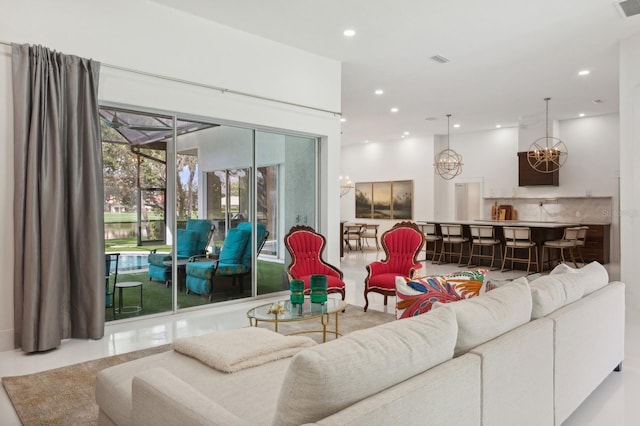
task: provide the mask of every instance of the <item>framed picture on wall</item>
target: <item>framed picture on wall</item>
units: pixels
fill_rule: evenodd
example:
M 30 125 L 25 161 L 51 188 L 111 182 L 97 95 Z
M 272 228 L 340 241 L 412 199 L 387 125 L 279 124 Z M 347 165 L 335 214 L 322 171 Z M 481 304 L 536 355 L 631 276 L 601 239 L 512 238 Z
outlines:
M 372 218 L 372 214 L 373 184 L 369 182 L 367 183 L 355 183 L 355 204 L 356 218 Z
M 412 191 L 413 182 L 409 180 L 410 181 L 396 181 L 392 183 L 392 215 L 394 219 L 405 219 L 412 220 L 412 197 L 413 189 Z
M 392 182 L 377 182 L 373 184 L 373 207 L 372 218 L 377 219 L 392 219 L 391 208 L 391 194 Z
M 413 180 L 395 181 L 355 183 L 355 202 L 356 218 L 371 219 L 412 220 L 412 214 Z

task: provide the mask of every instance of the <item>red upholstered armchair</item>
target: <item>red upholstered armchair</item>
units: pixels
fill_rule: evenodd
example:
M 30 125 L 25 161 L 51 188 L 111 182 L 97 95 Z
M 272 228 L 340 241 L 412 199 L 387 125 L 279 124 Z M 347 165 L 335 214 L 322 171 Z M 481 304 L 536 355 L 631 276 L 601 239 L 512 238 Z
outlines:
M 414 222 L 401 222 L 396 224 L 389 230 L 383 233 L 381 239 L 382 245 L 387 257 L 381 261 L 376 261 L 366 266 L 368 274 L 365 280 L 365 287 L 364 291 L 365 303 L 364 309 L 366 313 L 368 306 L 368 292 L 375 292 L 384 295 L 384 304 L 387 305 L 387 297 L 396 295 L 395 276 L 405 276 L 412 277 L 417 269 L 421 268 L 422 264 L 417 261 L 417 256 L 425 244 L 425 238 L 419 227 Z
M 310 292 L 310 279 L 311 275 L 318 274 L 327 276 L 327 293 L 341 293 L 343 301 L 345 298 L 345 284 L 343 280 L 343 273 L 337 268 L 329 264 L 322 259 L 322 253 L 326 244 L 326 240 L 323 235 L 315 232 L 313 228 L 303 225 L 299 225 L 291 228 L 289 232 L 284 239 L 284 243 L 292 258 L 291 263 L 288 267 L 287 271 L 290 279 L 298 279 L 304 281 L 306 295 Z

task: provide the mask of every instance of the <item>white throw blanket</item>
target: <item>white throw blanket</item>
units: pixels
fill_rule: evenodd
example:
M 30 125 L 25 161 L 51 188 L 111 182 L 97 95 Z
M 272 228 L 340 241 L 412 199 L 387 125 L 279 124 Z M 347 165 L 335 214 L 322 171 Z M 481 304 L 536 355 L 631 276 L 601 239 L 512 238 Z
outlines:
M 254 327 L 249 327 L 238 329 L 211 333 L 200 336 L 178 339 L 173 342 L 173 350 L 197 359 L 210 367 L 223 372 L 230 373 L 280 359 L 290 357 L 304 348 L 316 345 L 315 341 L 309 337 L 297 336 L 285 336 L 266 329 Z

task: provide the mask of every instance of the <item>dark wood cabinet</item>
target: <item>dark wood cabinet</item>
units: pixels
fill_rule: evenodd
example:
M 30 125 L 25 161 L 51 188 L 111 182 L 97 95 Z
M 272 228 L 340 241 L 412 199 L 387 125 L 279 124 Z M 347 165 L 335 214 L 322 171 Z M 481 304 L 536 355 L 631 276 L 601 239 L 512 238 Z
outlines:
M 583 257 L 587 262 L 596 261 L 605 264 L 610 262 L 610 224 L 600 224 L 596 225 L 587 223 L 583 225 L 590 227 L 589 228 L 585 242 L 585 246 L 582 250 Z
M 518 170 L 519 186 L 539 186 L 543 185 L 550 186 L 559 186 L 559 169 L 549 173 L 544 173 L 537 171 L 531 167 L 527 158 L 528 152 L 518 152 Z

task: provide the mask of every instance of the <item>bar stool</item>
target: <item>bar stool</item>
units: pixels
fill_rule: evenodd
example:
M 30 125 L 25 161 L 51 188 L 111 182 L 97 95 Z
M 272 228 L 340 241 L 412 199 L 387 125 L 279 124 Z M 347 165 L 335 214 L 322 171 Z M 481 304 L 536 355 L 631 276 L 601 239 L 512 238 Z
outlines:
M 495 238 L 495 230 L 493 226 L 488 226 L 470 225 L 470 230 L 472 238 L 468 266 L 472 266 L 472 259 L 475 257 L 479 259 L 491 259 L 490 268 L 492 270 L 499 269 L 493 267 L 495 259 L 495 250 L 496 246 L 500 246 L 500 259 L 504 255 L 501 241 Z M 482 254 L 483 247 L 491 247 L 491 255 Z M 474 254 L 474 250 L 477 246 L 478 250 L 478 254 Z
M 463 235 L 463 227 L 459 224 L 442 224 L 440 225 L 442 240 L 442 245 L 438 263 L 441 263 L 444 256 L 446 262 L 446 255 L 454 256 L 458 256 L 458 266 L 462 266 L 463 251 L 464 245 L 469 243 L 469 239 Z M 454 251 L 453 249 L 456 244 L 460 247 L 460 251 Z
M 442 236 L 438 232 L 436 224 L 432 223 L 425 223 L 420 225 L 419 225 L 425 235 L 425 261 L 428 260 L 428 255 L 432 253 L 432 259 L 431 257 L 432 264 L 436 263 L 435 257 L 438 252 L 438 242 L 442 242 Z M 431 251 L 429 248 L 429 244 L 433 244 Z
M 568 250 L 569 256 L 573 262 L 575 267 L 577 268 L 577 264 L 574 255 L 574 250 L 577 245 L 578 236 L 580 231 L 580 227 L 569 227 L 564 229 L 563 235 L 562 239 L 549 241 L 544 242 L 542 250 L 542 265 L 544 270 L 544 264 L 547 263 L 551 269 L 551 249 L 555 249 L 559 250 L 561 259 L 564 264 L 566 261 L 565 250 Z M 545 248 L 547 255 L 547 259 L 545 263 Z
M 583 257 L 582 250 L 586 245 L 586 241 L 587 235 L 589 228 L 588 226 L 579 226 L 578 236 L 576 242 L 576 258 L 580 260 L 583 265 L 586 263 Z
M 513 269 L 513 262 L 527 263 L 527 269 L 526 274 L 529 274 L 531 263 L 535 263 L 537 272 L 540 268 L 537 247 L 536 243 L 531 240 L 531 229 L 528 227 L 503 227 L 503 230 L 505 242 L 505 251 L 502 264 L 501 272 L 503 272 L 507 260 L 511 260 L 511 268 Z M 527 258 L 521 257 L 516 257 L 516 249 L 521 251 L 527 248 L 528 254 Z M 532 251 L 535 256 L 535 262 L 532 262 Z M 511 255 L 509 255 L 509 250 L 511 250 Z

